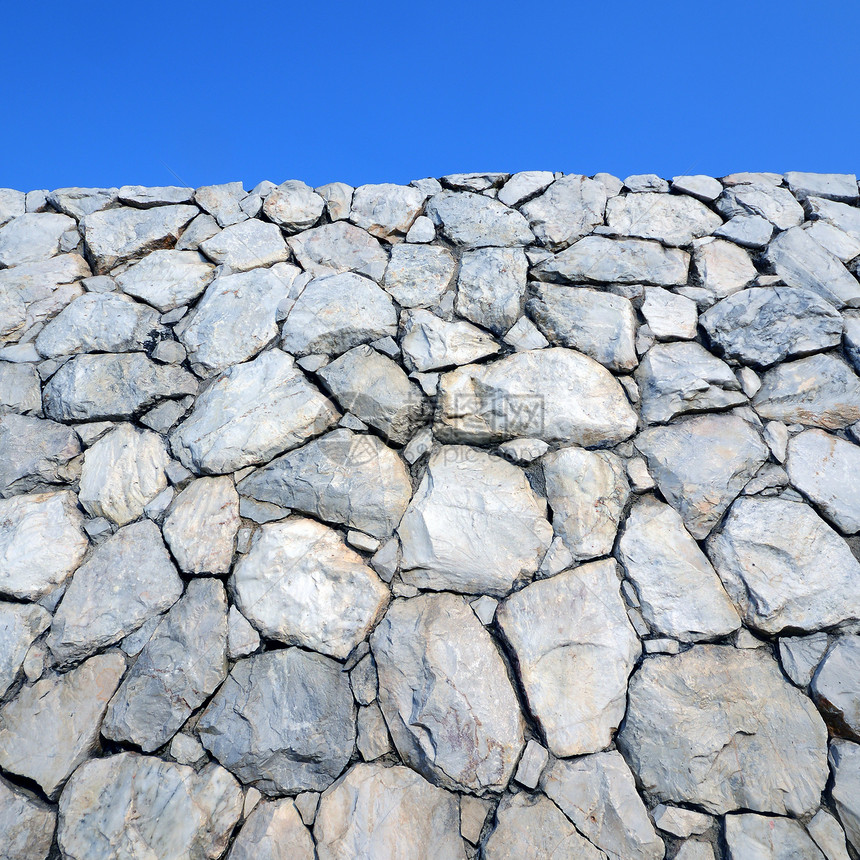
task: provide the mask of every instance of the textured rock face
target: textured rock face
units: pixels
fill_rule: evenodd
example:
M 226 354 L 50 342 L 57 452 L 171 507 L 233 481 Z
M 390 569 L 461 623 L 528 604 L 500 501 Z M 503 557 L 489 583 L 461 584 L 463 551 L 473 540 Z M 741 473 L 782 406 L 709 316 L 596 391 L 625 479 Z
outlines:
M 752 814 L 728 815 L 725 820 L 725 836 L 728 849 L 728 856 L 733 860 L 744 858 L 786 858 L 791 857 L 800 860 L 824 860 L 825 856 L 799 823 L 790 819 L 768 817 Z
M 200 295 L 212 279 L 215 267 L 194 251 L 157 250 L 151 253 L 116 277 L 116 283 L 122 291 L 145 302 L 163 312 L 167 311 L 193 301 Z
M 480 794 L 505 789 L 524 744 L 522 717 L 502 660 L 489 635 L 463 599 L 448 593 L 395 601 L 370 638 L 378 670 L 380 704 L 398 753 L 408 764 L 438 784 Z
M 275 801 L 263 801 L 256 806 L 246 820 L 231 849 L 229 856 L 232 860 L 256 860 L 260 857 L 268 857 L 278 860 L 315 860 L 314 842 L 293 801 L 288 798 Z
M 4 853 L 11 860 L 45 860 L 49 855 L 56 826 L 56 815 L 50 807 L 21 791 L 16 790 L 12 784 L 0 778 L 0 828 L 4 835 Z
M 618 737 L 619 747 L 647 793 L 662 802 L 690 801 L 716 814 L 744 808 L 769 813 L 799 815 L 817 808 L 826 778 L 826 729 L 814 706 L 801 692 L 787 684 L 773 659 L 758 649 L 740 651 L 724 646 L 697 646 L 681 655 L 648 658 L 631 680 L 626 721 Z
M 81 449 L 79 438 L 72 429 L 55 422 L 27 416 L 9 414 L 0 416 L 0 497 L 4 498 L 31 491 L 40 486 L 58 484 L 72 481 L 79 475 L 80 467 L 78 459 Z

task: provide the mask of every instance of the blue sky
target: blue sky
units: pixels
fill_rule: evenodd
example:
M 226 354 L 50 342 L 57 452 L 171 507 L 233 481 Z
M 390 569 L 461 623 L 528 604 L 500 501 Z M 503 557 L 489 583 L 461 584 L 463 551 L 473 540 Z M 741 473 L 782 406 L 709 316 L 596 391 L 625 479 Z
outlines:
M 708 173 L 719 176 L 736 170 L 808 170 L 860 172 L 857 41 L 860 30 L 860 3 L 753 0 L 709 2 L 519 2 L 472 0 L 424 2 L 161 2 L 58 2 L 4 3 L 0 26 L 0 186 L 33 189 L 71 185 L 206 184 L 241 179 L 248 189 L 262 179 L 302 178 L 314 186 L 339 179 L 354 185 L 468 171 L 542 169 L 582 173 Z

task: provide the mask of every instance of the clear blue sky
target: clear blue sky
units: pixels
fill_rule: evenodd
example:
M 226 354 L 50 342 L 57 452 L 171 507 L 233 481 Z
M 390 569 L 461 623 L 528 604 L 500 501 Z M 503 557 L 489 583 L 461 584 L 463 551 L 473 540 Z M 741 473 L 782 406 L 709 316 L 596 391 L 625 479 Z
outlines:
M 241 180 L 249 188 L 262 179 L 300 178 L 314 185 L 336 180 L 357 184 L 481 170 L 551 169 L 580 173 L 726 173 L 739 170 L 808 170 L 860 172 L 860 77 L 857 42 L 860 32 L 860 5 L 856 1 L 736 0 L 668 2 L 451 0 L 383 2 L 216 0 L 208 2 L 6 0 L 0 20 L 0 186 L 33 189 L 71 185 L 204 184 Z

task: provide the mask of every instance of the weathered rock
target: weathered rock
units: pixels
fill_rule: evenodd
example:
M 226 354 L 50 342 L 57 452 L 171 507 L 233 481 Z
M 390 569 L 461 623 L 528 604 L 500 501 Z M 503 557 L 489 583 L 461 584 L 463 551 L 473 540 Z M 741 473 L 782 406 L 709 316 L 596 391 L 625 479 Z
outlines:
M 307 285 L 291 309 L 283 326 L 281 345 L 283 349 L 297 356 L 319 353 L 340 354 L 356 346 L 387 336 L 395 336 L 397 327 L 397 313 L 389 295 L 370 280 L 355 273 L 347 273 L 315 279 Z
M 768 220 L 782 232 L 802 223 L 804 219 L 803 209 L 788 189 L 778 187 L 757 177 L 753 177 L 752 181 L 733 185 L 725 190 L 716 204 L 718 210 L 726 219 L 741 215 L 758 215 Z
M 517 207 L 523 202 L 532 198 L 544 191 L 554 180 L 554 174 L 549 171 L 525 171 L 514 174 L 499 191 L 498 200 L 508 206 Z
M 6 188 L 0 188 L 0 225 L 4 224 L 13 219 L 25 214 L 26 210 L 26 193 L 17 190 Z
M 591 232 L 594 227 L 603 222 L 607 196 L 605 187 L 599 182 L 576 174 L 569 174 L 552 182 L 544 193 L 520 207 L 539 242 L 552 251 L 558 251 Z M 500 201 L 507 202 L 500 193 Z
M 432 196 L 426 203 L 426 214 L 453 244 L 470 248 L 493 246 L 501 247 L 530 245 L 535 239 L 524 217 L 518 212 L 491 198 L 469 192 L 444 191 Z
M 80 472 L 79 456 L 81 447 L 77 434 L 70 428 L 49 420 L 13 414 L 0 415 L 0 497 L 4 498 L 33 490 L 46 485 L 67 483 L 76 479 Z
M 149 408 L 164 398 L 174 398 L 197 393 L 197 381 L 190 373 L 178 367 L 158 364 L 150 360 L 144 353 L 133 353 L 79 355 L 64 364 L 51 378 L 45 387 L 43 397 L 46 413 L 57 421 L 92 420 L 126 418 Z
M 102 728 L 102 735 L 111 739 L 135 744 L 148 753 L 162 746 L 173 736 L 195 709 L 205 702 L 227 675 L 227 602 L 223 584 L 212 578 L 190 581 L 183 597 L 170 609 L 145 646 L 109 704 Z
M 639 641 L 629 621 L 620 592 L 616 562 L 607 559 L 582 566 L 533 583 L 505 600 L 496 612 L 496 622 L 513 651 L 530 710 L 546 739 L 548 748 L 557 756 L 568 756 L 594 752 L 608 746 L 624 716 L 628 677 L 640 652 Z
M 190 205 L 176 205 L 142 209 L 124 207 L 94 212 L 83 218 L 80 224 L 90 258 L 93 262 L 97 273 L 106 273 L 123 261 L 141 257 L 154 250 L 173 247 L 183 227 L 199 214 L 197 207 Z
M 753 427 L 737 415 L 707 415 L 685 420 L 669 426 L 648 428 L 638 436 L 635 443 L 638 450 L 646 457 L 650 471 L 665 498 L 680 514 L 688 531 L 697 539 L 705 538 L 743 488 L 766 460 L 769 452 Z
M 621 296 L 582 287 L 569 287 L 537 284 L 534 297 L 528 300 L 527 310 L 551 344 L 578 350 L 614 371 L 632 370 L 637 364 L 635 345 L 636 327 L 635 313 L 629 300 Z
M 221 228 L 213 217 L 205 213 L 201 213 L 195 217 L 185 229 L 175 246 L 175 250 L 198 251 L 203 242 L 219 233 Z
M 548 762 L 549 755 L 546 749 L 534 739 L 530 739 L 527 744 L 519 763 L 514 778 L 516 782 L 530 789 L 535 789 Z
M 628 713 L 616 742 L 649 797 L 668 803 L 691 803 L 717 815 L 739 809 L 800 816 L 817 808 L 826 779 L 826 728 L 808 698 L 785 681 L 776 663 L 764 649 L 741 650 L 724 646 L 701 645 L 675 656 L 657 656 L 646 659 L 630 681 Z
M 98 750 L 100 724 L 108 704 L 126 668 L 125 659 L 121 653 L 114 651 L 93 657 L 68 673 L 36 682 L 33 686 L 24 687 L 15 699 L 0 708 L 0 765 L 4 770 L 36 781 L 48 796 L 54 799 L 75 768 Z
M 804 687 L 808 686 L 819 663 L 827 651 L 829 639 L 825 632 L 819 632 L 808 635 L 792 637 L 779 637 L 779 659 L 786 674 L 797 686 Z
M 507 331 L 522 314 L 528 268 L 528 263 L 524 252 L 517 248 L 479 248 L 465 251 L 461 258 L 457 286 L 456 310 L 459 315 L 500 335 Z
M 652 810 L 654 821 L 659 829 L 681 838 L 686 838 L 694 834 L 701 834 L 709 830 L 714 821 L 713 816 L 683 808 L 660 804 Z
M 705 202 L 713 202 L 722 192 L 722 185 L 718 180 L 706 175 L 681 175 L 672 178 L 672 189 L 692 196 Z
M 231 478 L 226 477 L 196 479 L 188 484 L 172 503 L 163 525 L 164 538 L 181 570 L 195 574 L 207 573 L 220 574 L 227 573 L 231 565 L 236 535 L 240 526 L 239 509 L 239 498 Z
M 56 814 L 50 806 L 26 793 L 0 777 L 0 830 L 3 834 L 3 855 L 6 860 L 46 860 L 50 852 L 56 825 Z
M 763 375 L 761 388 L 753 400 L 754 409 L 763 418 L 814 426 L 832 430 L 845 428 L 860 419 L 860 380 L 847 363 L 831 353 L 815 355 L 779 365 Z
M 855 850 L 860 850 L 860 745 L 843 740 L 836 740 L 830 745 L 829 758 L 833 779 L 831 792 L 835 808 L 850 843 Z
M 164 545 L 157 527 L 152 521 L 144 520 L 121 529 L 98 545 L 88 560 L 77 570 L 56 612 L 47 643 L 57 663 L 66 663 L 82 659 L 117 642 L 172 606 L 182 593 L 183 587 Z
M 273 348 L 249 362 L 231 367 L 198 397 L 192 412 L 172 433 L 170 439 L 173 453 L 187 468 L 210 474 L 230 472 L 248 465 L 266 462 L 276 455 L 299 445 L 307 439 L 324 431 L 337 420 L 338 414 L 331 402 L 309 383 L 290 356 Z
M 228 265 L 234 272 L 242 272 L 288 260 L 289 251 L 280 230 L 277 225 L 255 219 L 250 219 L 227 227 L 220 232 L 200 243 L 199 250 L 215 263 Z
M 825 860 L 825 856 L 819 849 L 800 823 L 789 818 L 769 817 L 749 813 L 725 816 L 725 835 L 729 860 Z
M 736 375 L 726 364 L 709 353 L 696 342 L 657 343 L 649 349 L 635 373 L 642 399 L 641 410 L 642 418 L 649 423 L 665 423 L 684 413 L 721 410 L 747 402 Z
M 758 249 L 766 247 L 773 235 L 774 227 L 770 221 L 758 215 L 736 215 L 728 220 L 723 226 L 714 232 L 714 236 L 726 239 L 743 247 Z
M 849 203 L 857 203 L 859 198 L 857 177 L 853 174 L 827 174 L 790 171 L 785 174 L 785 179 L 790 189 L 798 199 L 802 200 L 812 196 Z
M 367 706 L 363 706 L 358 709 L 357 720 L 357 747 L 362 758 L 366 761 L 373 761 L 388 753 L 392 752 L 392 747 L 385 721 L 379 706 L 374 702 Z
M 811 694 L 825 720 L 836 735 L 847 737 L 855 741 L 860 741 L 860 670 L 860 635 L 846 635 L 838 638 L 816 669 L 811 685 Z
M 496 812 L 496 825 L 484 848 L 484 857 L 488 860 L 592 860 L 601 860 L 606 856 L 584 838 L 552 801 L 539 794 L 520 793 L 515 795 L 505 794 Z
M 260 645 L 260 636 L 243 615 L 236 609 L 235 605 L 231 605 L 228 614 L 227 657 L 232 660 L 249 655 L 258 649 Z
M 547 499 L 553 512 L 553 527 L 575 560 L 584 560 L 611 553 L 621 515 L 630 492 L 623 463 L 615 454 L 607 452 L 594 452 L 570 446 L 547 454 L 542 459 Z
M 774 270 L 788 286 L 806 289 L 819 295 L 839 308 L 846 306 L 860 307 L 860 282 L 849 272 L 838 258 L 820 245 L 802 228 L 792 228 L 778 235 L 769 245 L 765 255 Z
M 77 508 L 75 495 L 69 491 L 14 496 L 6 500 L 0 500 L 0 593 L 24 600 L 38 600 L 66 581 L 82 560 L 89 543 L 83 529 L 83 517 Z
M 850 443 L 822 430 L 809 429 L 791 438 L 788 445 L 787 469 L 792 485 L 813 502 L 825 518 L 847 535 L 860 531 L 860 486 L 856 479 L 860 472 L 860 447 Z
M 800 356 L 826 349 L 839 343 L 842 333 L 842 319 L 830 304 L 808 290 L 784 287 L 763 287 L 741 291 L 720 301 L 703 314 L 701 321 L 711 340 L 730 358 L 758 367 L 768 367 L 789 357 Z
M 299 233 L 289 239 L 289 246 L 302 268 L 316 278 L 347 272 L 355 272 L 377 281 L 381 280 L 388 264 L 388 256 L 379 241 L 365 231 L 346 221 L 338 221 Z
M 645 299 L 641 307 L 642 312 L 655 338 L 672 340 L 677 339 L 690 340 L 696 338 L 697 326 L 697 311 L 695 302 L 688 298 L 670 292 L 658 287 L 646 287 L 645 292 Z
M 211 763 L 197 773 L 190 767 L 128 752 L 88 762 L 75 773 L 61 799 L 58 843 L 65 858 L 85 857 L 89 860 L 111 860 L 118 857 L 151 857 L 163 860 L 213 860 L 223 854 L 242 809 L 243 794 L 235 779 L 223 768 Z
M 205 747 L 246 785 L 252 785 L 264 793 L 276 795 L 311 790 L 320 791 L 332 784 L 348 763 L 355 741 L 355 708 L 347 676 L 334 660 L 296 648 L 290 648 L 263 653 L 238 661 L 200 718 L 197 730 Z
M 575 284 L 585 282 L 636 284 L 641 283 L 663 286 L 683 285 L 687 282 L 690 254 L 674 248 L 664 248 L 659 242 L 633 239 L 613 239 L 601 236 L 587 236 L 570 247 L 538 265 L 533 271 L 537 279 Z
M 13 603 L 2 601 L 0 605 L 0 697 L 2 697 L 15 680 L 30 647 L 37 637 L 51 625 L 51 615 L 39 606 Z
M 77 225 L 73 219 L 65 215 L 50 213 L 26 213 L 12 220 L 0 229 L 0 267 L 12 267 L 27 263 L 32 263 L 52 257 L 69 248 L 62 249 L 62 236 L 68 231 L 76 231 Z
M 230 850 L 228 860 L 260 860 L 265 857 L 271 860 L 315 860 L 314 843 L 310 833 L 301 818 L 293 800 L 288 797 L 273 801 L 265 801 L 258 804 L 245 821 Z
M 346 429 L 337 429 L 275 460 L 244 478 L 239 485 L 240 492 L 255 499 L 299 510 L 330 522 L 349 525 L 382 539 L 389 536 L 400 520 L 413 493 L 408 470 L 399 456 L 374 436 L 354 433 Z
M 743 497 L 733 505 L 720 533 L 709 539 L 708 553 L 729 593 L 749 626 L 767 633 L 778 633 L 784 630 L 817 630 L 847 619 L 860 618 L 860 565 L 845 542 L 805 504 L 778 498 Z
M 159 322 L 159 316 L 154 310 L 116 293 L 85 293 L 74 300 L 42 329 L 35 341 L 36 348 L 43 357 L 52 358 L 80 353 L 99 352 L 126 352 L 145 349 L 162 333 L 163 329 Z
M 814 240 L 844 263 L 848 263 L 860 254 L 860 241 L 839 228 L 824 221 L 819 220 L 805 223 L 804 229 Z
M 41 411 L 41 402 L 39 376 L 32 364 L 0 362 L 0 416 L 9 413 L 36 413 Z
M 656 832 L 643 803 L 637 793 L 633 777 L 622 756 L 614 750 L 571 760 L 556 760 L 545 773 L 541 783 L 542 789 L 560 808 L 590 842 L 614 860 L 662 860 L 666 848 Z
M 409 769 L 398 765 L 391 767 L 373 764 L 357 764 L 339 781 L 323 794 L 314 825 L 317 855 L 322 860 L 352 860 L 359 857 L 373 858 L 396 857 L 400 860 L 466 860 L 465 848 L 459 833 L 459 810 L 456 796 L 431 784 Z
M 350 215 L 350 220 L 376 237 L 383 239 L 405 235 L 420 212 L 427 195 L 418 188 L 387 183 L 374 185 L 365 185 L 357 187 L 353 194 Z
M 117 197 L 122 203 L 144 209 L 164 205 L 188 203 L 192 201 L 194 196 L 194 190 L 186 187 L 175 186 L 149 187 L 127 185 L 119 188 Z
M 379 678 L 379 702 L 398 753 L 405 762 L 437 784 L 479 794 L 503 790 L 511 777 L 524 743 L 522 717 L 505 666 L 491 638 L 463 598 L 448 593 L 394 601 L 370 638 Z
M 47 195 L 47 202 L 56 209 L 66 215 L 78 219 L 82 218 L 86 215 L 105 208 L 117 200 L 118 188 L 90 188 L 68 187 L 54 190 Z
M 305 183 L 299 180 L 288 180 L 275 188 L 267 195 L 262 206 L 263 211 L 270 220 L 291 232 L 301 231 L 313 227 L 321 216 L 325 207 L 325 200 Z
M 332 182 L 314 189 L 317 194 L 323 198 L 326 204 L 326 210 L 332 222 L 349 217 L 354 187 L 341 182 Z
M 847 849 L 845 834 L 834 816 L 828 811 L 822 807 L 806 825 L 807 832 L 811 835 L 828 860 L 850 860 Z
M 648 239 L 656 239 L 667 245 L 680 246 L 690 244 L 693 239 L 708 235 L 722 225 L 722 219 L 698 200 L 686 196 L 645 192 L 611 198 L 606 205 L 606 222 L 609 229 L 617 235 Z
M 701 239 L 693 244 L 692 268 L 691 272 L 694 283 L 704 291 L 711 301 L 716 301 L 735 293 L 747 286 L 756 278 L 757 272 L 748 253 L 733 243 L 717 238 Z
M 671 507 L 649 495 L 636 502 L 628 517 L 619 545 L 619 555 L 629 579 L 634 583 L 643 615 L 652 630 L 682 641 L 697 641 L 711 639 L 729 634 L 740 626 L 740 619 L 736 610 L 712 566 L 683 525 L 680 515 Z
M 470 363 L 499 351 L 499 344 L 488 334 L 475 326 L 463 321 L 448 322 L 425 310 L 417 308 L 406 314 L 402 327 L 401 348 L 407 365 L 415 370 L 423 372 Z
M 232 586 L 237 607 L 266 637 L 343 659 L 367 636 L 383 612 L 389 595 L 388 588 L 354 551 L 345 546 L 339 534 L 314 520 L 291 517 L 281 522 L 266 524 L 256 533 L 249 550 L 235 565 Z
M 518 437 L 534 437 L 547 441 L 589 446 L 611 444 L 627 439 L 635 431 L 636 417 L 620 385 L 604 367 L 587 357 L 562 347 L 519 353 L 489 364 L 466 366 L 442 375 L 434 429 L 436 437 L 445 442 L 468 441 L 478 443 L 499 442 Z
M 166 468 L 170 459 L 163 440 L 157 433 L 146 430 L 139 430 L 129 423 L 122 423 L 94 443 L 85 453 L 81 477 L 79 498 L 82 506 L 94 517 L 103 516 L 122 526 L 140 517 L 146 505 L 167 486 Z
M 546 503 L 534 493 L 521 469 L 499 458 L 465 446 L 445 446 L 431 456 L 426 473 L 398 528 L 403 552 L 401 570 L 402 581 L 427 589 L 505 595 L 517 580 L 527 578 L 535 573 L 551 541 L 552 528 L 546 518 Z
M 226 227 L 243 221 L 246 217 L 239 205 L 241 199 L 246 195 L 241 182 L 231 182 L 220 184 L 200 187 L 194 193 L 194 200 L 202 209 L 216 219 L 220 227 Z
M 202 293 L 213 277 L 214 266 L 195 251 L 158 250 L 151 253 L 116 277 L 116 283 L 122 291 L 144 301 L 163 312 L 191 303 Z
M 455 259 L 448 250 L 439 246 L 399 244 L 392 248 L 390 261 L 385 271 L 383 285 L 388 293 L 403 307 L 430 307 L 438 302 L 450 283 L 456 267 Z

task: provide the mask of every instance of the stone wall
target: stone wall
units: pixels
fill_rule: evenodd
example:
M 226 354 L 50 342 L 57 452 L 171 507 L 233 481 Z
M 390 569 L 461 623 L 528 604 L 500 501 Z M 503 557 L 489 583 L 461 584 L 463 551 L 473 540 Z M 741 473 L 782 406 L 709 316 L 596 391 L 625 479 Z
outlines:
M 806 174 L 612 178 L 535 173 L 458 175 L 397 185 L 230 184 L 193 189 L 133 187 L 0 194 L 0 855 L 6 859 L 301 860 L 562 860 L 856 859 L 860 850 L 860 203 L 855 176 Z

